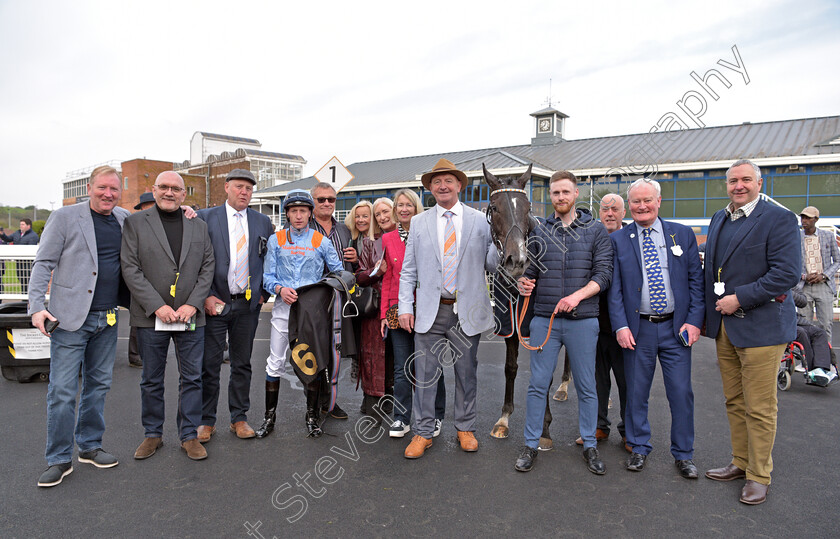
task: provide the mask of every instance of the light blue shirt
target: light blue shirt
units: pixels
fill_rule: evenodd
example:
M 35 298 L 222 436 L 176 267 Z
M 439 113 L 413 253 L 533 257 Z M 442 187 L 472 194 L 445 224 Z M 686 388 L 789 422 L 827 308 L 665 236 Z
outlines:
M 665 238 L 663 227 L 661 220 L 657 218 L 651 227 L 651 231 L 650 236 L 656 248 L 662 273 L 666 296 L 666 308 L 662 314 L 672 313 L 674 310 L 673 294 L 670 285 L 670 276 L 668 271 L 667 240 L 671 238 Z M 638 240 L 643 266 L 642 270 L 643 282 L 641 294 L 641 302 L 639 310 L 640 314 L 653 315 L 658 314 L 650 307 L 650 298 L 646 267 L 648 263 L 645 259 L 644 255 L 643 236 L 643 228 L 637 224 Z
M 290 227 L 286 232 L 287 241 L 282 245 L 278 245 L 277 234 L 272 235 L 269 239 L 267 252 L 264 263 L 263 286 L 270 294 L 276 294 L 275 289 L 277 285 L 284 287 L 297 288 L 317 282 L 323 277 L 325 265 L 332 272 L 341 272 L 344 268 L 333 245 L 328 238 L 308 227 L 300 231 Z M 317 246 L 313 246 L 313 237 L 317 233 L 321 238 Z

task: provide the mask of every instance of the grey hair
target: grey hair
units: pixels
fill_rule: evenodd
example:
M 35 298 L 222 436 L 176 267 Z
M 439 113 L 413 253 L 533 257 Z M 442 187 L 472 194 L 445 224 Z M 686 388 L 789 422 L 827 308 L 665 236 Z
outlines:
M 334 187 L 329 183 L 323 182 L 319 182 L 313 186 L 310 190 L 310 194 L 314 197 L 315 192 L 324 189 L 330 189 L 333 193 L 337 193 Z
M 735 162 L 727 169 L 726 174 L 727 179 L 731 170 L 736 167 L 743 165 L 750 165 L 753 169 L 756 175 L 756 180 L 762 177 L 760 168 L 755 163 L 748 159 L 740 159 Z
M 643 177 L 638 179 L 631 183 L 627 190 L 627 196 L 628 200 L 632 189 L 639 186 L 644 184 L 651 185 L 655 188 L 656 193 L 658 197 L 661 197 L 661 187 L 658 182 L 652 179 Z

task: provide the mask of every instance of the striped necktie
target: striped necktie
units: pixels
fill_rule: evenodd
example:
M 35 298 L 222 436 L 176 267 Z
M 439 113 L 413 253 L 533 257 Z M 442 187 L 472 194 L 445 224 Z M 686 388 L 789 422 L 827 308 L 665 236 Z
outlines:
M 242 223 L 243 215 L 238 212 L 234 214 L 235 218 L 234 233 L 236 243 L 236 264 L 234 270 L 234 282 L 238 291 L 232 293 L 240 293 L 247 289 L 249 274 L 247 244 L 244 229 Z
M 649 291 L 649 300 L 652 310 L 657 314 L 663 313 L 667 305 L 666 295 L 662 270 L 656 248 L 650 234 L 652 229 L 648 228 L 642 230 L 643 238 L 642 242 L 645 265 L 645 270 L 647 278 Z
M 446 211 L 443 215 L 447 219 L 444 231 L 444 257 L 443 286 L 446 291 L 454 294 L 457 288 L 457 267 L 458 263 L 456 233 L 454 224 L 452 220 L 454 213 L 450 211 Z

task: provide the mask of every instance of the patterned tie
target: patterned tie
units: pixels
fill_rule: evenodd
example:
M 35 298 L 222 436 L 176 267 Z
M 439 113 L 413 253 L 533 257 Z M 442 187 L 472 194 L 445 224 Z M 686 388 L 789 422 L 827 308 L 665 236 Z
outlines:
M 457 288 L 457 267 L 458 263 L 456 233 L 454 224 L 452 220 L 454 215 L 452 211 L 447 211 L 442 215 L 447 219 L 444 232 L 444 257 L 443 286 L 446 291 L 454 294 Z
M 650 305 L 656 314 L 664 313 L 667 303 L 664 282 L 661 268 L 656 248 L 650 234 L 652 229 L 648 228 L 642 231 L 643 235 L 643 241 L 642 241 L 646 275 L 648 281 Z
M 236 264 L 234 270 L 234 282 L 239 291 L 235 293 L 240 293 L 246 289 L 248 284 L 248 259 L 247 244 L 244 229 L 242 223 L 242 214 L 238 212 L 234 214 L 236 218 L 234 229 L 234 233 L 236 242 Z

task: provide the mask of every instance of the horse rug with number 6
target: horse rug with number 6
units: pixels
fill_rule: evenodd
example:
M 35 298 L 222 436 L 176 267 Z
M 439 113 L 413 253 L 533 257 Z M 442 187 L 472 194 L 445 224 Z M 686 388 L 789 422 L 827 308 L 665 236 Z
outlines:
M 306 386 L 317 379 L 324 370 L 331 389 L 329 408 L 330 412 L 335 404 L 342 351 L 342 318 L 358 317 L 358 310 L 348 299 L 355 285 L 355 279 L 352 273 L 343 270 L 340 274 L 330 273 L 318 282 L 297 288 L 298 300 L 291 305 L 289 317 L 289 358 L 294 370 L 301 382 Z

